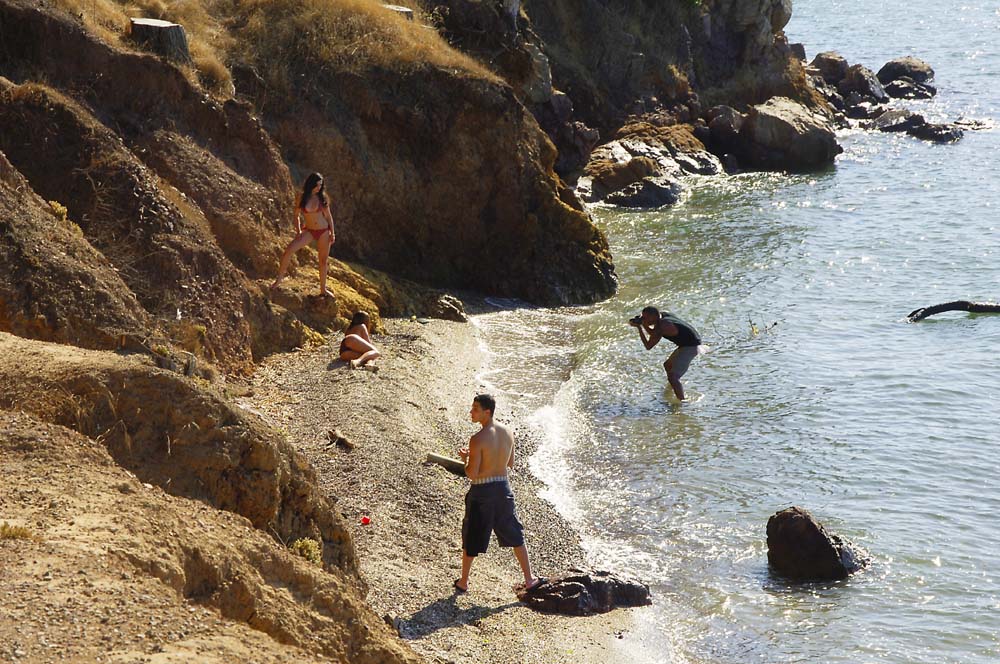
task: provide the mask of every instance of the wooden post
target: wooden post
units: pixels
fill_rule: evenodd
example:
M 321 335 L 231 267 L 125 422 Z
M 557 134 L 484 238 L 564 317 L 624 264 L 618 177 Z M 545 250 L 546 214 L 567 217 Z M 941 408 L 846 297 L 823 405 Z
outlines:
M 434 463 L 440 465 L 449 471 L 461 477 L 466 477 L 464 464 L 461 460 L 431 453 L 428 453 L 426 463 Z
M 162 20 L 143 18 L 131 18 L 131 35 L 134 41 L 169 59 L 186 63 L 192 62 L 185 31 L 181 25 Z

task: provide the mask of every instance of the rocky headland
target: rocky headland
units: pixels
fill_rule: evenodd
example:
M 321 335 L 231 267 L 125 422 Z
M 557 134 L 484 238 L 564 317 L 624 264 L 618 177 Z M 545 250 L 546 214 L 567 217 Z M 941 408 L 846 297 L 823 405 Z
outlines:
M 453 453 L 478 366 L 468 325 L 412 318 L 465 318 L 459 288 L 548 305 L 590 302 L 612 295 L 617 283 L 607 241 L 581 199 L 647 207 L 677 201 L 680 175 L 752 168 L 806 170 L 827 167 L 837 153 L 834 106 L 782 32 L 791 14 L 791 0 L 473 2 L 424 0 L 393 8 L 365 0 L 247 1 L 0 0 L 0 473 L 0 655 L 18 661 L 420 661 L 607 661 L 628 625 L 619 613 L 584 619 L 539 615 L 515 599 L 508 586 L 506 557 L 482 562 L 479 595 L 451 597 L 463 484 L 417 462 L 429 452 Z M 337 226 L 330 273 L 333 297 L 317 297 L 316 249 L 301 250 L 282 289 L 267 290 L 291 232 L 296 189 L 310 171 L 325 173 Z M 585 562 L 573 532 L 538 495 L 537 480 L 517 478 L 540 567 L 557 573 Z M 333 360 L 337 332 L 359 308 L 370 312 L 388 357 L 380 374 L 349 372 Z M 158 40 L 131 34 L 129 19 L 140 16 L 184 25 L 184 39 Z M 336 425 L 356 444 L 349 457 L 328 435 Z

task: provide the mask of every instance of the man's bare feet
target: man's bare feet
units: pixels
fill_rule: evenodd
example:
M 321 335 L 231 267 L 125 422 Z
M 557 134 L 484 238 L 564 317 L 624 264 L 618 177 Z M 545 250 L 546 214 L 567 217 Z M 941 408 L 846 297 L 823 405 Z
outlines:
M 376 373 L 379 371 L 379 366 L 373 362 L 367 362 L 369 363 L 362 364 L 360 368 Z
M 363 365 L 360 364 L 360 363 L 359 359 L 353 359 L 349 361 L 349 367 L 352 369 L 356 369 Z
M 461 579 L 457 579 L 453 582 L 453 586 L 456 592 L 460 594 L 464 594 L 468 591 L 467 582 L 465 586 L 461 585 Z
M 278 288 L 283 280 L 283 278 L 277 278 L 270 286 L 268 290 L 273 291 Z
M 517 593 L 529 593 L 535 590 L 549 581 L 544 577 L 537 577 L 528 582 L 515 584 L 512 589 Z
M 334 297 L 334 294 L 329 290 L 325 288 L 320 291 L 319 296 L 322 297 Z

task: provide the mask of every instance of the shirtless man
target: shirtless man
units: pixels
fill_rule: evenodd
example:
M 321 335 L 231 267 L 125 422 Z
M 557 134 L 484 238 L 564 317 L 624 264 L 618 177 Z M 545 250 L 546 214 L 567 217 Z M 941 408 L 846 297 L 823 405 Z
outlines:
M 467 592 L 470 569 L 476 556 L 487 551 L 491 534 L 495 532 L 501 547 L 511 547 L 523 573 L 524 582 L 515 586 L 515 591 L 531 592 L 547 581 L 542 577 L 533 577 L 523 534 L 523 527 L 517 518 L 513 494 L 508 481 L 508 470 L 514 466 L 514 439 L 508 428 L 493 421 L 495 401 L 491 395 L 482 394 L 475 396 L 470 412 L 471 420 L 481 426 L 481 430 L 471 437 L 468 446 L 460 449 L 459 454 L 465 462 L 465 471 L 472 484 L 465 498 L 465 515 L 462 528 L 463 552 L 461 578 L 454 582 L 455 590 Z
M 663 337 L 678 345 L 663 364 L 670 385 L 677 398 L 682 402 L 685 398 L 684 390 L 680 379 L 687 371 L 692 360 L 702 351 L 700 335 L 692 325 L 668 312 L 660 312 L 656 307 L 646 306 L 639 315 L 629 320 L 629 324 L 638 329 L 640 338 L 645 348 L 649 350 L 656 346 Z

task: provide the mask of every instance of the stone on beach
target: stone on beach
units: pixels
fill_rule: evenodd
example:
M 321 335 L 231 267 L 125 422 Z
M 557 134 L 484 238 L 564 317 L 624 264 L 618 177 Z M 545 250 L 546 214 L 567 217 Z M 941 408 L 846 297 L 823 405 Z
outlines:
M 643 606 L 651 603 L 648 585 L 636 580 L 623 577 L 604 571 L 596 571 L 573 568 L 563 575 L 551 578 L 545 583 L 530 591 L 519 590 L 518 598 L 530 607 L 541 612 L 580 616 L 609 612 L 615 608 Z
M 768 561 L 773 569 L 781 575 L 797 581 L 824 580 L 836 580 L 843 579 L 867 565 L 868 559 L 856 551 L 852 544 L 835 535 L 828 534 L 824 527 L 807 511 L 800 507 L 794 506 L 775 513 L 767 522 Z

